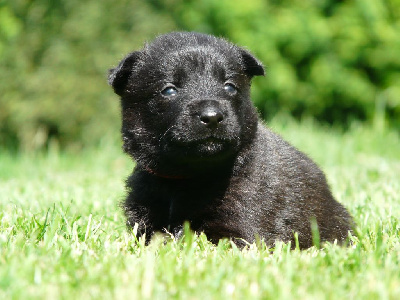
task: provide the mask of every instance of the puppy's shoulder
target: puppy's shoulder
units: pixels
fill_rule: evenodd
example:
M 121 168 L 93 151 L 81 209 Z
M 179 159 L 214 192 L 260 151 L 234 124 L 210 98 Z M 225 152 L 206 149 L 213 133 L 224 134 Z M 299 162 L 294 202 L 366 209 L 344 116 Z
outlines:
M 317 165 L 306 154 L 299 150 L 281 137 L 281 136 L 268 128 L 261 122 L 258 123 L 257 142 L 255 143 L 256 153 L 255 157 L 259 165 L 267 165 L 270 169 L 274 169 L 274 172 L 280 170 L 279 173 L 286 172 L 302 177 L 305 175 L 313 177 L 324 177 L 323 173 Z

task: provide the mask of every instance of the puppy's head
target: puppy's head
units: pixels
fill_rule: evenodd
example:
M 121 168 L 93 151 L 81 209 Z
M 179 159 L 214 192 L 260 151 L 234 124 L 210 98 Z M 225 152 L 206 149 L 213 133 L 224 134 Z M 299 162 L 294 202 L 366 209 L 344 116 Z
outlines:
M 109 70 L 109 83 L 121 98 L 122 114 L 122 133 L 125 151 L 129 154 L 144 168 L 161 174 L 176 175 L 190 175 L 196 172 L 207 171 L 229 164 L 239 151 L 253 140 L 257 125 L 257 116 L 250 99 L 250 81 L 253 76 L 265 74 L 262 64 L 247 51 L 219 38 L 205 34 L 178 32 L 160 36 L 141 50 L 128 54 L 116 68 Z

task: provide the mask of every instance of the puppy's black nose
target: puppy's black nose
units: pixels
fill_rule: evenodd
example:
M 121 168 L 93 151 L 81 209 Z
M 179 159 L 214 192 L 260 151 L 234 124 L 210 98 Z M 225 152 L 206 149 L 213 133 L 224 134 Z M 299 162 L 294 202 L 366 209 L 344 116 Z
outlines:
M 209 108 L 204 110 L 200 113 L 200 121 L 205 125 L 208 127 L 217 127 L 219 123 L 221 123 L 222 122 L 224 118 L 222 112 L 218 109 L 213 108 Z

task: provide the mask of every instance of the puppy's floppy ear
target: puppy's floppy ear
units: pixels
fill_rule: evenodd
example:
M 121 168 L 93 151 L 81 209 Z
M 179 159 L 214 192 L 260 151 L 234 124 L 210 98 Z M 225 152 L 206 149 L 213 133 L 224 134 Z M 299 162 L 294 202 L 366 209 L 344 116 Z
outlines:
M 140 55 L 140 51 L 136 51 L 129 54 L 121 61 L 117 67 L 109 70 L 108 78 L 108 82 L 113 88 L 115 93 L 121 96 L 126 86 L 134 65 L 137 61 Z
M 246 50 L 240 48 L 240 51 L 245 69 L 246 74 L 250 77 L 262 75 L 263 77 L 265 74 L 264 68 L 261 62 L 257 59 L 250 53 Z

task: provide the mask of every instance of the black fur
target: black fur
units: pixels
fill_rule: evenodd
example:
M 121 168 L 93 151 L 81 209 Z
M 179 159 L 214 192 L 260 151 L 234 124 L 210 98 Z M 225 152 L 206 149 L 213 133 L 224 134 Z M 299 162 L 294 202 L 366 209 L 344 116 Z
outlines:
M 240 238 L 252 243 L 257 236 L 271 245 L 277 240 L 294 241 L 294 232 L 298 233 L 300 248 L 312 246 L 311 221 L 316 220 L 321 241 L 345 241 L 351 228 L 352 220 L 345 208 L 334 200 L 323 173 L 309 158 L 263 126 L 250 99 L 250 83 L 253 76 L 265 74 L 262 64 L 247 51 L 219 38 L 197 33 L 176 32 L 160 36 L 141 50 L 129 54 L 109 74 L 109 83 L 121 98 L 124 150 L 136 160 L 137 166 L 127 181 L 128 195 L 124 204 L 128 226 L 139 225 L 138 234 L 146 233 L 147 241 L 157 231 L 168 231 L 180 236 L 184 221 L 189 221 L 192 229 L 198 232 L 204 232 L 211 241 L 215 242 L 224 237 L 235 239 L 240 245 Z

